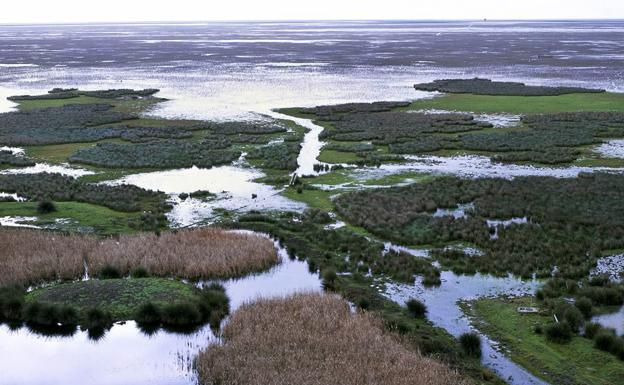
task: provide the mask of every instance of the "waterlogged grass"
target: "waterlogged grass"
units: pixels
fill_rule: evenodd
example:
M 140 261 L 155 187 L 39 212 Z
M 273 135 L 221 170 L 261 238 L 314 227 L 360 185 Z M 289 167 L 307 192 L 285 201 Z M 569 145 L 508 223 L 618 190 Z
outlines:
M 335 191 L 311 190 L 303 189 L 301 193 L 298 192 L 296 188 L 289 187 L 281 194 L 290 199 L 306 203 L 309 207 L 322 209 L 328 211 L 332 211 L 334 206 L 331 197 L 338 193 Z
M 356 154 L 352 152 L 347 152 L 331 150 L 322 149 L 317 159 L 322 162 L 334 164 L 350 163 L 354 163 L 362 159 Z
M 87 96 L 82 95 L 77 97 L 64 99 L 52 99 L 30 100 L 22 100 L 18 102 L 18 109 L 24 111 L 28 110 L 52 107 L 60 107 L 71 104 L 84 104 L 107 103 L 112 102 L 110 100 Z
M 28 224 L 40 225 L 43 226 L 48 225 L 52 225 L 57 228 L 68 230 L 93 231 L 103 235 L 135 232 L 137 230 L 129 227 L 129 220 L 133 217 L 138 217 L 139 214 L 127 213 L 117 211 L 101 206 L 87 203 L 73 202 L 55 202 L 56 211 L 50 213 L 42 214 L 38 213 L 37 208 L 38 202 L 0 202 L 0 217 L 9 216 L 20 216 L 37 217 L 37 221 Z M 56 224 L 56 219 L 65 219 L 70 220 L 65 224 Z
M 409 183 L 421 183 L 429 181 L 434 179 L 435 177 L 430 174 L 426 174 L 415 172 L 403 172 L 389 175 L 374 179 L 368 179 L 363 182 L 364 185 L 376 185 L 389 186 L 398 184 Z
M 196 294 L 193 286 L 179 281 L 159 278 L 142 278 L 140 279 L 120 279 L 92 280 L 59 284 L 37 289 L 27 294 L 26 301 L 32 301 L 74 306 L 81 314 L 91 308 L 96 308 L 110 312 L 114 320 L 128 320 L 132 318 L 140 306 L 150 302 L 157 306 L 163 306 L 177 302 L 192 301 L 196 299 Z
M 553 321 L 550 316 L 535 314 L 521 314 L 516 311 L 518 306 L 533 306 L 529 297 L 510 299 L 503 298 L 478 300 L 470 303 L 471 306 L 463 305 L 472 317 L 476 327 L 493 339 L 504 345 L 510 352 L 510 358 L 530 371 L 537 376 L 546 380 L 553 384 L 584 385 L 611 385 L 620 383 L 624 375 L 624 363 L 612 355 L 594 348 L 593 341 L 576 335 L 569 344 L 559 344 L 547 341 L 546 336 L 534 333 L 535 325 L 547 325 Z
M 498 96 L 463 94 L 446 94 L 440 97 L 429 99 L 418 100 L 412 103 L 406 110 L 436 109 L 456 111 L 491 113 L 512 113 L 521 114 L 582 111 L 624 111 L 624 94 L 614 93 L 582 93 L 556 96 Z

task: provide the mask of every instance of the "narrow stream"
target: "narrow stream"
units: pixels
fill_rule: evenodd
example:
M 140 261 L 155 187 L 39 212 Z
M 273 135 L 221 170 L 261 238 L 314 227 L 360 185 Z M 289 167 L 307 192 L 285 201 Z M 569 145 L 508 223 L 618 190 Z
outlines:
M 192 366 L 193 360 L 199 351 L 217 338 L 208 325 L 191 334 L 177 334 L 161 330 L 151 335 L 144 334 L 134 322 L 117 323 L 98 341 L 90 339 L 87 332 L 79 331 L 69 337 L 39 335 L 24 326 L 12 331 L 6 324 L 0 325 L 0 382 L 4 385 L 60 385 L 79 384 L 102 385 L 132 384 L 193 385 L 198 382 Z M 289 259 L 286 251 L 277 245 L 281 263 L 267 272 L 222 282 L 230 299 L 231 311 L 235 311 L 241 304 L 259 297 L 276 297 L 285 296 L 298 292 L 317 292 L 323 289 L 318 275 L 309 272 L 308 263 Z
M 320 155 L 321 149 L 325 144 L 325 142 L 320 141 L 319 136 L 324 129 L 323 127 L 316 124 L 310 119 L 298 118 L 273 111 L 267 115 L 277 119 L 290 120 L 303 127 L 307 128 L 309 131 L 305 134 L 300 153 L 297 159 L 298 167 L 294 174 L 298 176 L 309 175 L 316 175 L 319 173 L 314 170 L 314 164 L 324 164 L 316 159 Z
M 471 326 L 470 321 L 460 308 L 459 302 L 484 297 L 494 297 L 503 295 L 512 296 L 518 296 L 532 294 L 539 285 L 538 281 L 522 281 L 513 277 L 501 278 L 485 275 L 477 274 L 473 276 L 459 276 L 449 271 L 442 271 L 441 276 L 442 284 L 438 287 L 424 287 L 420 276 L 413 285 L 385 282 L 385 296 L 402 305 L 412 298 L 417 298 L 426 304 L 428 312 L 427 318 L 437 326 L 443 328 L 456 337 L 467 332 L 478 332 Z M 536 377 L 509 359 L 500 351 L 497 343 L 479 332 L 482 338 L 482 364 L 491 369 L 512 385 L 547 385 L 548 383 Z

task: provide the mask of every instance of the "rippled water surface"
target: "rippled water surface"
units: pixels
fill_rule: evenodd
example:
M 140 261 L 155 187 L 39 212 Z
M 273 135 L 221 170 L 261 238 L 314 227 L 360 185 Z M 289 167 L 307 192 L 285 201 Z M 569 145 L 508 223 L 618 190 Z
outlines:
M 162 95 L 176 100 L 164 104 L 154 113 L 165 116 L 186 116 L 223 119 L 250 115 L 249 111 L 265 113 L 276 107 L 305 106 L 356 101 L 411 99 L 424 94 L 415 92 L 410 86 L 417 82 L 452 76 L 484 76 L 500 79 L 524 80 L 533 83 L 584 85 L 624 91 L 624 79 L 619 57 L 624 47 L 624 21 L 597 22 L 371 22 L 236 23 L 111 25 L 0 26 L 0 91 L 2 95 L 48 89 L 55 86 L 106 87 L 155 87 L 163 90 Z M 11 104 L 3 100 L 0 109 L 6 110 Z

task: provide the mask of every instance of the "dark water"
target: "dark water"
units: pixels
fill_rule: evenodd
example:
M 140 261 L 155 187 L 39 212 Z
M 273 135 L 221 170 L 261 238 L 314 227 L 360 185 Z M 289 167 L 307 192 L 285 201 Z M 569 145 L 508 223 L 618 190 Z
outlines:
M 500 79 L 522 80 L 534 83 L 584 85 L 624 91 L 624 21 L 542 22 L 374 22 L 233 23 L 18 26 L 0 26 L 0 86 L 5 94 L 21 89 L 42 90 L 53 86 L 112 87 L 121 85 L 139 87 L 153 86 L 163 89 L 163 95 L 178 99 L 158 112 L 164 115 L 221 118 L 240 117 L 249 111 L 264 112 L 273 107 L 387 99 L 411 99 L 419 96 L 410 86 L 415 82 L 450 76 L 484 76 Z

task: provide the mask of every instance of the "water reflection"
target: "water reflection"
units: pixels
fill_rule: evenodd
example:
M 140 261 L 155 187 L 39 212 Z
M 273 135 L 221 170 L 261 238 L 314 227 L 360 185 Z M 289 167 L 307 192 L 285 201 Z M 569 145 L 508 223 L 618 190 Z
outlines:
M 114 324 L 110 330 L 98 335 L 93 331 L 72 330 L 69 336 L 45 336 L 23 325 L 0 325 L 0 380 L 2 384 L 62 385 L 73 384 L 110 385 L 133 384 L 192 385 L 198 383 L 193 367 L 193 360 L 199 351 L 217 338 L 208 324 L 192 332 L 186 332 L 140 327 L 133 321 Z M 238 279 L 227 280 L 222 282 L 230 299 L 231 311 L 235 311 L 243 303 L 262 297 L 280 297 L 299 292 L 320 291 L 322 286 L 318 275 L 309 271 L 307 262 L 289 259 L 285 249 L 278 248 L 281 263 L 266 272 Z
M 262 210 L 272 209 L 277 210 L 304 210 L 305 205 L 288 199 L 280 195 L 281 190 L 264 184 L 253 181 L 265 175 L 254 169 L 231 166 L 222 166 L 208 169 L 194 167 L 190 168 L 130 175 L 111 183 L 116 184 L 130 184 L 147 189 L 163 191 L 171 196 L 171 202 L 175 204 L 168 216 L 173 227 L 188 226 L 201 221 L 209 222 L 216 214 L 214 209 L 224 209 L 237 211 Z M 178 194 L 195 192 L 201 190 L 207 190 L 217 195 L 214 199 L 204 200 L 191 198 L 181 199 Z

